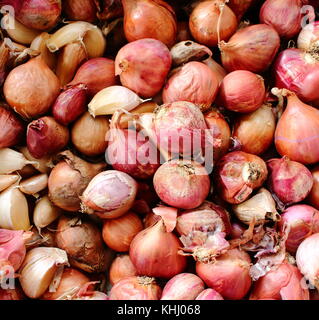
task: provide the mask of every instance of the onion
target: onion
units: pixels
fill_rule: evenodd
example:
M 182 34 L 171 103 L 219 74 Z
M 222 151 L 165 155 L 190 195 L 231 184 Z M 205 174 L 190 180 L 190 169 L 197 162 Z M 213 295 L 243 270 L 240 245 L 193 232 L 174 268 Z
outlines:
M 126 173 L 114 170 L 109 170 L 100 173 L 91 180 L 81 197 L 82 201 L 82 210 L 88 213 L 94 213 L 102 218 L 115 218 L 119 217 L 128 211 L 133 206 L 137 191 L 137 182 Z
M 89 278 L 82 273 L 75 269 L 71 268 L 65 268 L 61 276 L 60 282 L 55 292 L 46 291 L 40 299 L 47 300 L 68 300 L 74 296 L 80 289 L 85 283 L 89 282 Z
M 193 103 L 181 101 L 171 103 L 162 105 L 155 110 L 154 128 L 157 136 L 157 140 L 161 148 L 168 152 L 177 153 L 182 153 L 186 156 L 192 153 L 196 155 L 205 145 L 205 129 L 207 129 L 204 117 L 199 108 Z
M 268 184 L 271 190 L 276 196 L 280 201 L 286 205 L 299 202 L 305 199 L 311 190 L 313 185 L 313 179 L 310 171 L 305 166 L 300 163 L 294 161 L 290 161 L 286 156 L 281 159 L 271 159 L 267 161 L 267 165 L 269 173 L 268 178 Z
M 304 26 L 299 34 L 297 45 L 298 43 L 298 48 L 302 50 L 312 52 L 312 51 L 316 52 L 317 49 L 318 51 L 319 43 L 319 21 L 315 21 L 312 23 L 310 23 Z
M 94 290 L 94 285 L 100 281 L 91 281 L 93 282 L 88 282 L 82 286 L 78 293 L 76 295 L 72 300 L 109 300 L 109 298 L 105 293 L 98 291 L 92 291 L 92 285 Z
M 237 28 L 237 19 L 233 11 L 225 4 L 229 1 L 219 0 L 214 1 L 203 1 L 198 3 L 195 8 L 192 12 L 190 16 L 189 23 L 189 27 L 192 35 L 197 42 L 204 44 L 210 47 L 214 47 L 222 40 L 227 41 L 235 32 Z
M 236 16 L 239 22 L 242 18 L 242 17 L 249 8 L 253 5 L 256 0 L 230 0 L 228 4 L 228 6 L 232 9 Z
M 219 187 L 218 191 L 223 200 L 227 201 L 229 203 L 236 204 L 241 203 L 247 199 L 253 191 L 254 189 L 258 188 L 263 184 L 267 177 L 267 168 L 265 162 L 257 156 L 240 151 L 235 151 L 225 155 L 217 164 L 216 171 L 216 182 Z
M 319 209 L 319 199 L 318 195 L 319 185 L 318 165 L 311 170 L 311 171 L 313 179 L 313 186 L 309 194 L 308 199 L 309 203 L 317 209 Z
M 42 59 L 40 56 L 30 60 L 30 61 L 15 68 L 11 71 L 5 81 L 3 89 L 4 91 L 4 95 L 9 105 L 18 113 L 27 118 L 37 117 L 47 112 L 59 94 L 60 86 L 58 78 L 56 76 Z
M 247 112 L 252 112 L 256 110 L 261 107 L 264 101 L 266 92 L 265 89 L 264 79 L 260 76 L 253 73 L 249 71 L 243 70 L 238 70 L 230 73 L 224 78 L 221 84 L 219 92 L 218 100 L 220 105 L 226 108 L 231 111 L 246 113 Z
M 115 170 L 124 172 L 137 179 L 145 179 L 150 178 L 153 176 L 160 165 L 160 156 L 158 151 L 150 140 L 140 132 L 136 132 L 135 130 L 124 130 L 119 128 L 119 124 L 123 111 L 116 111 L 111 122 L 111 129 L 107 137 L 109 145 L 107 149 L 107 163 L 111 164 Z
M 60 123 L 65 126 L 76 120 L 79 116 L 85 112 L 87 107 L 87 89 L 86 85 L 80 84 L 81 85 L 70 86 L 59 95 L 54 104 L 52 108 L 52 113 L 56 121 Z
M 155 95 L 160 91 L 164 84 L 165 79 L 171 67 L 172 59 L 168 48 L 161 42 L 156 39 L 146 39 L 136 40 L 124 46 L 119 50 L 115 60 L 115 75 L 119 75 L 122 85 L 130 89 L 140 96 L 147 98 L 153 97 Z
M 295 205 L 286 209 L 281 216 L 279 223 L 280 228 L 283 229 L 286 223 L 290 228 L 289 234 L 286 243 L 286 248 L 290 253 L 294 254 L 302 241 L 313 233 L 319 232 L 319 211 L 312 207 L 308 205 Z
M 95 156 L 104 153 L 107 147 L 107 142 L 105 136 L 109 130 L 109 120 L 105 117 L 99 117 L 93 118 L 89 112 L 85 112 L 74 124 L 71 131 L 71 138 L 72 142 L 78 151 L 85 155 L 90 156 Z
M 70 20 L 77 21 L 81 21 L 94 22 L 97 18 L 97 9 L 94 0 L 76 0 L 78 1 L 70 0 L 66 0 L 62 3 L 63 7 L 63 11 Z
M 260 11 L 260 21 L 275 28 L 279 35 L 282 37 L 290 39 L 297 35 L 301 29 L 302 25 L 302 9 L 301 11 L 303 5 L 302 0 L 266 0 L 263 5 Z M 289 8 L 289 10 L 286 9 Z
M 160 220 L 154 225 L 144 230 L 137 234 L 131 243 L 130 250 L 130 258 L 139 275 L 144 275 L 152 277 L 158 277 L 168 279 L 184 271 L 186 264 L 186 258 L 178 254 L 178 251 L 181 245 L 176 236 L 172 232 L 167 232 L 163 220 Z
M 227 74 L 226 70 L 219 64 L 211 58 L 209 58 L 203 61 L 202 62 L 208 66 L 213 72 L 217 78 L 218 80 L 219 85 Z
M 281 88 L 285 88 L 297 94 L 299 98 L 306 102 L 313 103 L 317 105 L 319 104 L 319 93 L 317 89 L 319 84 L 318 76 L 319 72 L 319 62 L 315 56 L 298 49 L 290 48 L 292 49 L 287 49 L 281 52 L 276 60 L 274 65 L 275 83 L 276 87 Z
M 272 299 L 279 300 L 309 300 L 309 291 L 304 287 L 302 282 L 303 278 L 302 275 L 296 266 L 292 265 L 287 262 L 283 262 L 277 269 L 269 271 L 266 275 L 260 278 L 255 284 L 252 292 L 250 296 L 250 300 Z
M 56 236 L 56 240 L 58 247 L 66 251 L 71 265 L 84 271 L 90 273 L 94 273 L 105 272 L 111 263 L 112 257 L 111 251 L 105 247 L 103 241 L 101 233 L 98 227 L 90 221 L 82 220 L 79 218 L 70 218 L 66 216 L 62 216 L 59 220 Z
M 299 162 L 303 164 L 311 164 L 319 161 L 319 151 L 316 147 L 319 140 L 319 111 L 316 109 L 300 101 L 294 93 L 282 90 L 282 94 L 287 95 L 288 104 L 277 125 L 275 133 L 275 143 L 278 153 L 283 156 L 287 156 L 290 160 Z
M 193 274 L 189 273 L 182 273 L 175 276 L 168 281 L 163 290 L 161 300 L 194 300 L 198 295 L 200 293 L 204 290 L 204 284 L 202 280 L 197 276 Z
M 25 130 L 23 122 L 10 110 L 4 107 L 0 106 L 0 126 L 1 130 L 0 141 L 0 148 L 11 147 L 19 143 L 22 139 Z
M 80 66 L 75 75 L 73 79 L 68 85 L 74 85 L 83 84 L 87 86 L 89 96 L 93 96 L 104 88 L 115 85 L 117 83 L 114 72 L 115 68 L 113 60 L 106 58 L 94 58 L 89 60 Z
M 187 63 L 175 72 L 168 80 L 162 92 L 163 102 L 168 103 L 180 101 L 188 101 L 194 103 L 203 111 L 204 111 L 210 108 L 217 94 L 218 88 L 218 79 L 208 66 L 200 62 L 192 61 Z
M 21 23 L 30 28 L 38 30 L 45 30 L 50 29 L 56 25 L 60 17 L 61 11 L 61 0 L 31 0 L 27 1 L 21 1 L 21 6 L 17 13 L 17 18 Z
M 232 226 L 231 233 L 231 239 L 236 239 L 241 238 L 246 230 L 246 227 L 242 224 L 235 221 L 236 222 L 233 222 L 231 226 Z
M 160 199 L 171 206 L 184 209 L 192 209 L 201 205 L 208 195 L 210 188 L 210 180 L 205 168 L 195 161 L 181 160 L 173 160 L 163 164 L 155 173 L 153 180 L 155 190 Z
M 189 25 L 188 21 L 178 21 L 177 24 L 177 28 L 176 43 L 180 42 L 181 41 L 185 41 L 189 39 L 191 39 L 191 33 L 190 35 Z
M 108 247 L 118 252 L 125 252 L 129 250 L 133 238 L 144 228 L 140 219 L 134 212 L 129 212 L 124 215 L 116 219 L 106 220 L 103 225 L 102 236 L 104 241 Z
M 205 289 L 197 296 L 195 300 L 224 300 L 222 296 L 216 291 L 213 289 Z
M 219 45 L 221 52 L 223 66 L 229 71 L 240 70 L 246 70 L 257 73 L 265 71 L 271 64 L 276 55 L 280 45 L 280 39 L 278 33 L 270 26 L 263 24 L 257 24 L 241 29 L 234 34 L 227 43 L 221 42 Z
M 211 131 L 213 136 L 214 142 L 214 151 L 213 156 L 214 160 L 218 160 L 225 154 L 226 154 L 230 146 L 230 139 L 231 133 L 229 125 L 222 114 L 216 109 L 212 109 L 212 110 L 204 115 L 207 126 Z
M 119 281 L 125 278 L 133 276 L 136 276 L 137 274 L 136 270 L 130 259 L 129 255 L 125 254 L 126 255 L 120 255 L 116 257 L 113 261 L 109 271 L 109 275 L 110 283 L 113 285 Z
M 110 300 L 159 300 L 161 296 L 162 291 L 160 287 L 156 283 L 154 278 L 147 277 L 143 276 L 143 277 L 132 276 L 121 280 L 114 285 L 111 290 L 109 296 Z
M 206 284 L 206 285 L 215 290 L 226 299 L 235 300 L 239 300 L 244 298 L 250 289 L 252 281 L 249 272 L 250 265 L 251 261 L 249 255 L 245 252 L 238 249 L 232 249 L 218 258 L 214 263 L 206 263 L 198 261 L 196 264 L 196 272 L 199 276 Z
M 57 152 L 63 149 L 68 144 L 69 138 L 69 133 L 68 128 L 63 126 L 56 122 L 53 117 L 42 117 L 41 119 L 35 120 L 28 125 L 27 132 L 27 146 L 30 153 L 33 157 L 37 158 L 41 158 L 46 156 Z
M 75 156 L 70 151 L 66 151 L 58 155 L 60 161 L 51 172 L 48 182 L 49 197 L 53 204 L 67 211 L 75 212 L 79 210 L 81 201 L 79 197 L 88 185 L 91 179 L 105 167 L 105 163 L 101 163 L 93 165 Z
M 146 38 L 151 38 L 159 40 L 169 47 L 175 43 L 177 28 L 175 13 L 171 6 L 166 2 L 159 0 L 155 1 L 149 0 L 122 0 L 124 11 L 124 29 L 126 38 L 130 42 Z
M 268 150 L 273 141 L 276 127 L 276 119 L 273 111 L 270 105 L 264 104 L 259 108 L 255 111 L 244 115 L 241 115 L 235 122 L 233 133 L 233 137 L 240 145 L 240 149 L 245 152 L 257 155 L 262 154 Z
M 97 5 L 98 9 L 98 18 L 101 20 L 111 20 L 115 18 L 122 17 L 123 15 L 123 7 L 121 1 L 122 0 L 105 0 L 99 1 L 95 0 L 95 4 Z
M 10 289 L 1 289 L 0 287 L 0 300 L 7 300 L 5 301 L 12 300 L 24 300 L 25 298 L 25 297 L 21 289 L 20 288 Z

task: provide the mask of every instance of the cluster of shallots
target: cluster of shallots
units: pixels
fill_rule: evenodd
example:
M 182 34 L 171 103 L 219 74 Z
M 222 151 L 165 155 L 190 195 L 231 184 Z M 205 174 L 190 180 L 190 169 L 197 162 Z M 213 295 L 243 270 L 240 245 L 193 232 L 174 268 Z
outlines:
M 309 300 L 319 296 L 319 52 L 319 1 L 303 0 L 76 0 L 0 0 L 0 6 L 6 5 L 1 22 L 0 61 L 0 300 L 44 299 L 49 300 Z

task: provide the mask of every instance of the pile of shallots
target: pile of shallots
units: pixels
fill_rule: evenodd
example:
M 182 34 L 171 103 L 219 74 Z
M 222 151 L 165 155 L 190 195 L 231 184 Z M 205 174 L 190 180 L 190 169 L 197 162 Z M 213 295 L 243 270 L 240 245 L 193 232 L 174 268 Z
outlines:
M 44 299 L 53 300 L 319 300 L 319 4 L 317 0 L 66 0 L 1 0 L 0 83 L 0 300 Z

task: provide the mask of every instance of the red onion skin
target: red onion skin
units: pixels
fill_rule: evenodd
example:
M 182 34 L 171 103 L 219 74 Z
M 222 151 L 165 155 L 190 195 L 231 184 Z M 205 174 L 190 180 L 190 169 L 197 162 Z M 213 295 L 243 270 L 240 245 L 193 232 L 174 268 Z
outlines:
M 231 226 L 232 227 L 231 232 L 231 239 L 237 239 L 241 237 L 243 235 L 247 228 L 241 224 L 237 222 L 233 222 Z
M 61 124 L 66 126 L 67 125 L 74 121 L 87 110 L 87 87 L 81 84 L 66 89 L 59 95 L 52 108 L 52 112 L 55 119 L 57 121 Z
M 260 76 L 246 70 L 238 70 L 230 73 L 224 78 L 221 84 L 219 91 L 218 101 L 220 105 L 226 108 L 231 111 L 246 113 L 255 111 L 263 104 L 265 97 L 266 92 L 264 83 L 264 79 Z
M 172 233 L 166 231 L 163 221 L 162 219 L 154 225 L 144 230 L 137 234 L 131 243 L 130 250 L 130 258 L 139 275 L 169 279 L 185 270 L 186 264 L 186 257 L 179 255 L 178 250 L 182 245 L 176 236 Z
M 13 146 L 19 143 L 22 139 L 24 135 L 25 131 L 25 127 L 22 121 L 17 117 L 15 113 L 10 110 L 0 106 L 0 126 L 1 130 L 0 143 L 0 148 L 12 147 Z
M 309 295 L 308 289 L 304 288 L 302 281 L 303 277 L 297 267 L 286 262 L 284 262 L 275 270 L 271 270 L 264 276 L 259 279 L 255 284 L 250 297 L 250 300 L 263 300 L 267 299 L 280 300 L 310 300 Z
M 203 63 L 195 61 L 191 61 L 184 65 L 169 78 L 163 90 L 162 96 L 163 98 L 163 103 L 169 103 L 177 101 L 188 101 L 193 103 L 200 107 L 202 111 L 210 108 L 216 97 L 219 84 L 218 77 L 212 72 L 210 68 Z
M 125 278 L 132 276 L 136 276 L 137 274 L 136 270 L 130 259 L 129 255 L 125 254 L 124 255 L 120 255 L 115 258 L 112 263 L 110 267 L 109 274 L 110 283 L 113 285 L 117 282 Z
M 228 4 L 228 5 L 233 11 L 236 15 L 238 21 L 240 21 L 242 17 L 249 8 L 250 7 L 257 1 L 255 0 L 231 0 Z
M 309 203 L 317 209 L 319 209 L 319 167 L 317 166 L 311 170 L 311 171 L 313 179 L 313 186 L 307 199 Z
M 279 88 L 285 88 L 296 93 L 301 100 L 307 103 L 314 103 L 315 105 L 319 105 L 319 92 L 317 89 L 319 85 L 319 62 L 309 54 L 306 53 L 301 50 L 294 48 L 283 50 L 280 54 L 279 54 L 275 62 L 274 66 L 275 86 Z
M 199 276 L 206 284 L 209 287 L 215 290 L 226 299 L 235 300 L 239 300 L 244 298 L 250 289 L 252 282 L 251 278 L 249 274 L 249 269 L 251 261 L 249 255 L 245 252 L 238 249 L 232 249 L 218 258 L 215 263 L 210 263 L 196 262 L 196 272 Z
M 246 200 L 253 191 L 255 189 L 261 186 L 267 178 L 267 168 L 265 162 L 257 156 L 240 151 L 235 151 L 227 154 L 222 158 L 221 158 L 217 164 L 215 174 L 215 181 L 219 187 L 218 191 L 223 200 L 229 203 L 236 204 L 240 203 Z M 246 169 L 248 173 L 245 173 Z
M 156 284 L 142 284 L 143 280 L 138 280 L 144 277 L 140 277 L 132 276 L 134 277 L 129 277 L 119 281 L 112 288 L 109 296 L 109 300 L 159 300 L 161 296 L 162 291 L 160 287 Z
M 183 101 L 173 102 L 174 103 L 164 104 L 155 110 L 154 128 L 157 137 L 157 141 L 161 148 L 169 152 L 176 153 L 182 153 L 186 155 L 195 154 L 201 150 L 205 145 L 205 130 L 207 127 L 202 113 L 198 107 L 192 103 Z
M 216 291 L 213 289 L 209 288 L 204 290 L 197 296 L 195 300 L 224 300 L 222 296 Z
M 279 227 L 283 230 L 286 223 L 290 228 L 289 234 L 286 243 L 286 247 L 289 252 L 293 254 L 296 252 L 298 247 L 303 240 L 307 237 L 314 233 L 319 232 L 319 211 L 312 207 L 308 205 L 300 204 L 302 205 L 295 205 L 288 208 L 281 214 L 281 219 L 279 222 Z
M 103 89 L 110 86 L 116 85 L 118 81 L 115 76 L 115 65 L 113 60 L 102 57 L 90 59 L 79 67 L 73 79 L 68 85 L 77 85 L 82 83 L 87 86 L 88 90 L 88 95 L 92 97 L 97 93 Z
M 3 300 L 7 300 L 5 301 L 12 300 L 23 300 L 25 299 L 24 294 L 23 294 L 21 289 L 18 288 L 14 289 L 1 289 L 0 287 L 0 301 Z
M 301 21 L 302 17 L 301 12 L 302 5 L 303 5 L 301 0 L 290 0 L 286 1 L 280 0 L 268 0 L 264 2 L 264 3 L 260 11 L 260 22 L 273 26 L 281 37 L 289 39 L 297 35 L 301 29 Z
M 291 161 L 286 157 L 279 159 L 271 159 L 267 161 L 268 175 L 268 185 L 272 192 L 274 192 L 280 201 L 287 205 L 299 202 L 305 199 L 311 190 L 313 184 L 313 180 L 310 170 L 302 164 L 295 161 Z
M 278 152 L 282 156 L 286 155 L 291 160 L 299 162 L 306 165 L 315 163 L 319 161 L 319 149 L 316 147 L 319 142 L 319 110 L 316 109 L 304 103 L 302 103 L 294 93 L 288 93 L 288 104 L 277 124 L 275 135 L 275 145 Z
M 163 290 L 161 300 L 194 300 L 197 296 L 200 293 L 204 290 L 205 286 L 203 281 L 197 276 L 193 274 L 189 273 L 182 273 L 175 276 L 168 281 Z
M 94 0 L 76 0 L 78 1 L 70 0 L 66 0 L 62 2 L 63 8 L 63 12 L 65 12 L 68 19 L 75 21 L 81 21 L 94 22 L 97 18 L 97 8 Z
M 160 156 L 158 151 L 155 146 L 140 133 L 139 133 L 134 130 L 127 130 L 113 129 L 114 135 L 109 143 L 107 150 L 107 162 L 111 164 L 114 169 L 128 174 L 134 178 L 141 179 L 147 179 L 153 176 L 160 165 Z M 145 157 L 148 153 L 149 157 Z
M 219 44 L 221 52 L 223 66 L 229 72 L 237 70 L 246 70 L 257 73 L 266 71 L 271 64 L 279 49 L 280 45 L 280 37 L 273 27 L 263 24 L 257 24 L 239 30 L 233 35 L 227 43 L 222 42 Z M 264 46 L 266 42 L 268 46 Z
M 17 13 L 16 18 L 23 24 L 28 27 L 32 29 L 41 30 L 47 30 L 55 26 L 61 14 L 61 0 L 25 0 L 27 1 L 22 1 L 22 5 Z
M 160 199 L 169 205 L 177 208 L 186 209 L 192 209 L 201 205 L 208 195 L 210 188 L 210 179 L 204 167 L 194 161 L 190 162 L 190 161 L 173 160 L 163 164 L 155 173 L 153 180 L 155 190 Z
M 309 24 L 304 27 L 303 28 L 299 34 L 298 39 L 298 48 L 304 51 L 312 51 L 310 50 L 315 49 L 318 47 L 319 33 L 319 21 L 313 21 L 315 22 Z
M 119 75 L 122 85 L 130 89 L 140 96 L 146 98 L 150 98 L 156 95 L 160 91 L 164 84 L 167 75 L 171 67 L 172 59 L 170 52 L 166 46 L 161 42 L 154 39 L 147 38 L 145 39 L 137 40 L 126 45 L 119 50 L 115 60 L 115 75 Z
M 28 149 L 32 156 L 39 159 L 43 157 L 57 152 L 63 149 L 67 144 L 69 140 L 69 133 L 68 128 L 63 126 L 59 124 L 51 117 L 43 117 L 35 120 L 28 125 L 27 134 L 27 145 Z

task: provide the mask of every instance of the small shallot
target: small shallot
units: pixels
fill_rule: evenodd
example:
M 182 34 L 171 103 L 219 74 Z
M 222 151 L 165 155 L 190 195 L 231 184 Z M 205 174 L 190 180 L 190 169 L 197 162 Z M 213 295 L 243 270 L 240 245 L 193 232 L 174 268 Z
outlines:
M 110 267 L 109 274 L 110 283 L 113 285 L 117 282 L 125 278 L 138 275 L 137 274 L 136 269 L 132 263 L 128 254 L 123 254 L 125 255 L 120 255 L 115 258 L 112 263 Z

